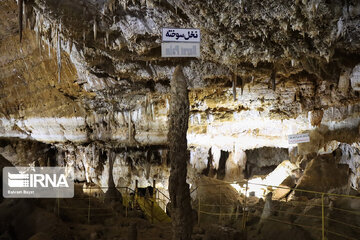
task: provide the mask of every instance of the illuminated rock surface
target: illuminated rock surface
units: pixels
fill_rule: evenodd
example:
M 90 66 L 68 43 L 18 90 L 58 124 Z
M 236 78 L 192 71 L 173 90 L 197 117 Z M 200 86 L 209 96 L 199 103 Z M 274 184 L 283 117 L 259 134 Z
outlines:
M 275 182 L 286 186 L 294 184 L 310 188 L 316 182 L 327 182 L 312 189 L 320 191 L 334 190 L 343 193 L 349 193 L 343 186 L 348 185 L 357 190 L 360 186 L 360 94 L 360 3 L 356 1 L 326 1 L 322 0 L 294 1 L 281 0 L 245 1 L 131 0 L 88 0 L 78 1 L 36 0 L 26 1 L 24 13 L 24 25 L 21 44 L 19 38 L 18 8 L 14 0 L 2 0 L 0 7 L 0 154 L 14 165 L 64 165 L 74 167 L 77 181 L 93 183 L 107 191 L 109 175 L 109 153 L 114 158 L 113 175 L 115 185 L 134 188 L 137 179 L 140 187 L 150 186 L 156 179 L 156 186 L 167 195 L 169 178 L 168 125 L 170 102 L 170 80 L 176 65 L 181 65 L 185 76 L 188 80 L 190 112 L 187 141 L 190 158 L 188 165 L 188 182 L 194 185 L 201 175 L 229 182 L 241 181 L 248 177 L 264 178 L 287 159 L 298 168 L 288 174 L 291 182 Z M 161 27 L 199 28 L 202 34 L 200 59 L 191 58 L 175 59 L 161 58 Z M 289 145 L 287 135 L 309 132 L 310 142 L 297 145 Z M 336 171 L 339 163 L 341 180 L 327 181 Z M 334 153 L 326 160 L 315 155 Z M 317 172 L 321 168 L 322 174 L 308 176 L 308 172 Z M 237 84 L 234 91 L 231 83 L 235 75 Z

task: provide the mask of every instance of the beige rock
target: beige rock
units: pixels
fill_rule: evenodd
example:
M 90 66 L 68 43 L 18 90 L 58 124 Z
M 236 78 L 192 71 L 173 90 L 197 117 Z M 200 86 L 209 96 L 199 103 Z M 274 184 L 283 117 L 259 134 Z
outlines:
M 300 155 L 305 155 L 311 153 L 317 153 L 319 149 L 321 149 L 324 145 L 325 141 L 324 134 L 318 129 L 314 129 L 316 130 L 310 131 L 309 130 L 310 142 L 306 143 L 302 143 L 298 144 L 298 151 Z
M 295 181 L 293 177 L 292 176 L 288 176 L 279 186 L 281 188 L 276 188 L 273 193 L 273 198 L 274 200 L 278 200 L 282 199 L 288 195 L 291 191 L 290 187 L 291 188 L 295 187 Z
M 340 92 L 344 95 L 346 95 L 348 92 L 350 85 L 350 77 L 351 69 L 347 68 L 341 74 L 339 78 L 338 84 L 338 88 Z
M 312 126 L 320 126 L 323 116 L 324 112 L 321 110 L 314 110 L 309 113 L 310 117 L 310 122 Z
M 326 192 L 345 193 L 348 187 L 349 171 L 349 165 L 338 164 L 337 161 L 332 154 L 327 154 L 325 155 L 320 155 L 311 160 L 311 162 L 307 165 L 302 177 L 299 179 L 299 183 L 297 184 L 296 189 L 316 191 L 319 192 Z M 297 191 L 295 193 L 296 196 L 305 196 L 309 198 L 319 197 L 319 194 L 315 194 Z
M 351 86 L 354 91 L 360 91 L 360 64 L 356 65 L 352 71 L 351 76 L 350 74 Z

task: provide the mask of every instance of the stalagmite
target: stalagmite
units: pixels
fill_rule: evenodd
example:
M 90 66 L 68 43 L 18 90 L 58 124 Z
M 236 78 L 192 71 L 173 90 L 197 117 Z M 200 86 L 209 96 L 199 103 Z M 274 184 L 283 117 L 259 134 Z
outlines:
M 111 203 L 114 204 L 115 202 L 119 203 L 117 207 L 120 211 L 122 214 L 122 196 L 120 192 L 118 191 L 114 182 L 113 173 L 113 167 L 116 155 L 115 154 L 115 153 L 109 150 L 107 152 L 107 159 L 109 164 L 108 183 L 108 189 L 105 195 L 105 200 L 107 203 Z M 120 209 L 118 208 L 119 206 L 120 208 Z
M 18 12 L 19 16 L 19 32 L 20 42 L 22 41 L 22 37 L 23 25 L 23 1 L 25 0 L 18 0 L 19 14 Z
M 187 163 L 189 159 L 189 155 L 187 149 L 187 134 L 189 114 L 189 100 L 188 95 L 187 82 L 181 67 L 177 66 L 175 70 L 170 83 L 171 87 L 170 112 L 169 117 L 169 129 L 168 136 L 170 155 L 171 168 L 169 182 L 169 189 L 171 205 L 171 211 L 173 231 L 173 240 L 191 240 L 192 225 L 193 224 L 191 215 L 192 211 L 190 203 L 190 195 L 189 186 L 186 181 L 187 173 Z

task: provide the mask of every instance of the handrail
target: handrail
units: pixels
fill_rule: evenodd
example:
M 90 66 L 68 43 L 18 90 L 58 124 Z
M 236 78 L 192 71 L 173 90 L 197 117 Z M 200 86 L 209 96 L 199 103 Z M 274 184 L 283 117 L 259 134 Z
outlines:
M 168 197 L 162 192 L 157 188 L 156 187 L 156 191 L 157 191 L 163 195 L 164 197 L 170 201 L 170 198 Z

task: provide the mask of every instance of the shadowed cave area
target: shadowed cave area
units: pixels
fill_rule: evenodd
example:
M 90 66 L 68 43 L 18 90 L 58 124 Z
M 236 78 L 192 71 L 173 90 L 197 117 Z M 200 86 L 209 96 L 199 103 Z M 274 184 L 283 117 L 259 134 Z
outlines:
M 171 240 L 324 240 L 359 239 L 360 233 L 360 2 L 356 0 L 207 0 L 199 1 L 177 0 L 1 0 L 0 5 L 0 164 L 1 168 L 0 225 L 0 240 Z M 54 174 L 42 178 L 33 174 L 56 170 L 63 171 L 65 184 Z

